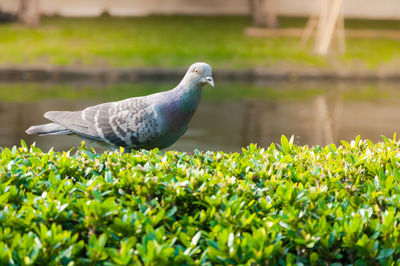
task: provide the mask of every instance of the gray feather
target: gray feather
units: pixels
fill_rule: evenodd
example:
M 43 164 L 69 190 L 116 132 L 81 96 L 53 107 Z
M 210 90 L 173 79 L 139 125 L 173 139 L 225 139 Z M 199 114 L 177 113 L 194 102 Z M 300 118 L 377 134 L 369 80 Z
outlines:
M 36 126 L 32 126 L 26 130 L 27 135 L 28 134 L 47 135 L 60 135 L 73 134 L 73 132 L 68 129 L 67 129 L 64 127 L 55 123 L 47 123 L 49 124 L 45 124 Z

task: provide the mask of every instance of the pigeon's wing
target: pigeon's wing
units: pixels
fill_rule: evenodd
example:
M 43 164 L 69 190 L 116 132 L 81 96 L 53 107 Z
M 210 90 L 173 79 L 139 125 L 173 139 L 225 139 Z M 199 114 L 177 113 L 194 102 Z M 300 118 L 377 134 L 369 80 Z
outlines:
M 139 147 L 146 144 L 158 136 L 158 131 L 157 114 L 154 108 L 153 102 L 150 97 L 143 97 L 132 98 L 118 102 L 91 107 L 84 110 L 82 114 L 83 119 L 87 121 L 92 126 L 91 129 L 96 131 L 97 135 L 103 139 L 107 143 L 118 146 L 131 147 Z
M 74 112 L 46 112 L 45 117 L 64 126 L 79 135 L 86 138 L 105 142 L 114 146 L 135 147 L 139 147 L 149 142 L 158 136 L 158 131 L 157 114 L 149 97 L 138 97 L 116 102 L 102 104 L 86 108 L 82 111 Z
M 82 117 L 82 111 L 72 111 L 74 112 L 66 111 L 49 111 L 44 114 L 44 117 L 68 129 L 74 133 L 91 140 L 99 141 L 103 141 L 96 133 L 95 131 L 91 130 L 90 126 Z

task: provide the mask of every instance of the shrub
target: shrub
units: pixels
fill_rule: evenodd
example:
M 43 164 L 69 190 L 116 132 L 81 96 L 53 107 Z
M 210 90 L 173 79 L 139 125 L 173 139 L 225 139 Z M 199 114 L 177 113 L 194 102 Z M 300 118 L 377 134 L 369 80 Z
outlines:
M 358 137 L 350 143 L 343 141 L 341 146 L 311 147 L 294 145 L 292 140 L 282 136 L 281 144 L 272 144 L 267 148 L 260 148 L 252 144 L 240 153 L 206 152 L 196 151 L 192 154 L 170 151 L 164 153 L 157 150 L 122 153 L 118 151 L 99 154 L 83 145 L 75 152 L 43 152 L 35 146 L 27 147 L 23 141 L 21 147 L 3 148 L 0 157 L 0 264 L 22 265 L 33 264 L 101 264 L 108 265 L 151 264 L 285 264 L 302 263 L 306 264 L 349 263 L 360 265 L 373 263 L 390 264 L 400 259 L 400 197 L 399 188 L 400 142 L 383 137 L 384 141 L 376 144 Z

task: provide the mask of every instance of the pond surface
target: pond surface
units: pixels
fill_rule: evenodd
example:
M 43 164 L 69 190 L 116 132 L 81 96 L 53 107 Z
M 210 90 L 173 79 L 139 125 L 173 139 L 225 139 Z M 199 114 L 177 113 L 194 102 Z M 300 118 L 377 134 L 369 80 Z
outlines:
M 296 144 L 323 145 L 330 143 L 340 144 L 340 140 L 351 140 L 358 135 L 376 142 L 381 140 L 381 134 L 390 137 L 400 129 L 400 84 L 298 83 L 288 82 L 255 84 L 241 83 L 218 82 L 215 88 L 208 87 L 204 89 L 203 98 L 186 134 L 168 149 L 191 152 L 195 149 L 232 152 L 239 151 L 250 143 L 256 143 L 261 146 L 267 146 L 274 142 L 279 142 L 282 134 L 289 136 L 294 135 Z M 152 83 L 146 82 L 141 84 L 97 83 L 0 83 L 0 147 L 10 147 L 20 144 L 20 139 L 24 139 L 29 144 L 36 142 L 37 146 L 46 151 L 52 147 L 56 150 L 68 150 L 80 144 L 81 139 L 73 136 L 58 136 L 38 137 L 25 134 L 25 130 L 30 126 L 48 122 L 42 115 L 48 110 L 80 110 L 90 105 L 158 92 L 172 88 L 175 84 L 171 82 L 165 83 Z M 104 150 L 99 146 L 94 146 L 97 151 Z

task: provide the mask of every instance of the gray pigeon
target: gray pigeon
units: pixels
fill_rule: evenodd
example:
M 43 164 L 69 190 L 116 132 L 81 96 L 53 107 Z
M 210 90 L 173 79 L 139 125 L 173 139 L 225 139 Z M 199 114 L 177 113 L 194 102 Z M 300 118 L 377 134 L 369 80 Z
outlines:
M 175 143 L 186 131 L 190 120 L 196 110 L 201 97 L 203 85 L 207 83 L 213 87 L 212 69 L 208 64 L 199 62 L 194 64 L 190 67 L 182 80 L 174 89 L 146 96 L 131 98 L 116 102 L 105 103 L 89 107 L 81 111 L 49 111 L 43 115 L 53 123 L 33 126 L 26 130 L 26 134 L 49 135 L 66 135 L 75 134 L 85 139 L 103 143 L 110 147 L 115 148 L 121 146 L 128 149 L 149 149 L 156 148 L 163 149 Z

